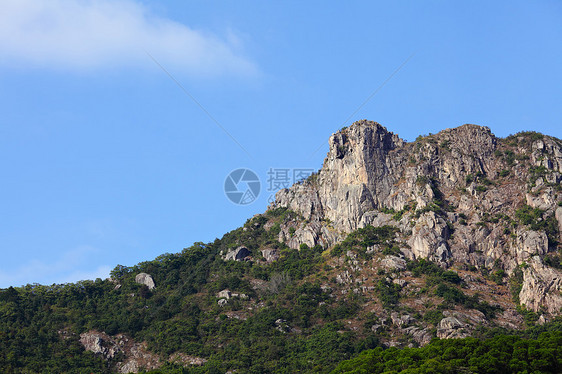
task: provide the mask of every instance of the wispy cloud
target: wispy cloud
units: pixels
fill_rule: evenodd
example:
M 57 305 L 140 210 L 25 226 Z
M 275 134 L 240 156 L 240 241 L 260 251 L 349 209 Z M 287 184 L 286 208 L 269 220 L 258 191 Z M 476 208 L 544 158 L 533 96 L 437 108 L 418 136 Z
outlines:
M 108 265 L 103 265 L 93 269 L 88 269 L 88 257 L 99 253 L 99 250 L 90 246 L 81 246 L 68 251 L 58 258 L 52 259 L 52 261 L 41 261 L 37 259 L 31 259 L 26 263 L 16 268 L 9 270 L 0 269 L 0 288 L 5 288 L 11 286 L 19 286 L 31 283 L 36 283 L 45 284 L 75 282 L 80 280 L 102 278 L 107 278 L 112 268 Z
M 225 30 L 225 37 L 193 29 L 188 26 L 154 14 L 148 7 L 131 0 L 3 0 L 0 4 L 0 64 L 4 65 L 64 69 L 93 69 L 109 67 L 123 67 L 154 66 L 147 58 L 145 51 L 149 51 L 165 65 L 187 74 L 209 76 L 225 74 L 252 75 L 258 72 L 256 65 L 241 52 L 241 42 L 231 30 Z

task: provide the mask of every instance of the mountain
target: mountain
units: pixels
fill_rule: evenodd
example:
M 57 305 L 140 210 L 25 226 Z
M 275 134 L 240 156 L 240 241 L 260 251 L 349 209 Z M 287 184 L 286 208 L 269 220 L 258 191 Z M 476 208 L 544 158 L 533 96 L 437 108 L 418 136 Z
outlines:
M 346 372 L 361 367 L 362 372 L 398 372 L 413 365 L 442 365 L 441 372 L 481 372 L 483 367 L 493 368 L 487 372 L 559 372 L 562 368 L 561 332 L 562 282 L 561 232 L 562 222 L 562 140 L 534 132 L 523 132 L 503 139 L 495 137 L 487 127 L 465 125 L 406 142 L 376 122 L 360 121 L 330 136 L 330 148 L 321 170 L 303 181 L 277 193 L 275 202 L 263 214 L 255 215 L 241 227 L 210 243 L 195 243 L 192 247 L 129 267 L 117 265 L 109 279 L 48 286 L 32 285 L 0 290 L 0 370 L 7 373 L 48 372 L 158 372 L 162 373 L 203 372 Z M 433 372 L 424 366 L 410 367 L 412 372 Z M 487 355 L 477 353 L 476 346 L 487 347 Z M 452 354 L 450 349 L 466 352 L 462 358 Z
M 311 246 L 319 243 L 327 247 L 341 240 L 345 234 L 362 227 L 390 225 L 399 228 L 404 244 L 399 250 L 409 259 L 425 258 L 436 262 L 445 268 L 456 266 L 463 269 L 474 267 L 486 271 L 499 271 L 510 277 L 521 269 L 523 279 L 520 301 L 535 312 L 543 309 L 550 314 L 558 314 L 562 305 L 561 285 L 562 273 L 551 265 L 560 268 L 557 250 L 562 224 L 562 141 L 532 131 L 498 140 L 486 126 L 466 125 L 420 138 L 408 144 L 375 122 L 361 121 L 331 136 L 329 153 L 320 172 L 308 181 L 277 193 L 277 206 L 286 207 L 302 215 L 308 222 L 299 225 L 292 237 L 284 230 L 280 238 L 296 249 L 301 241 Z

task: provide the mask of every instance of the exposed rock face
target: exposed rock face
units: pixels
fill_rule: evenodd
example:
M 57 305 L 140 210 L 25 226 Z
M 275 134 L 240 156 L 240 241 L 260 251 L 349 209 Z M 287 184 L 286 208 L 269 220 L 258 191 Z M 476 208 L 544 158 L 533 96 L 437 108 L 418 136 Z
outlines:
M 395 256 L 389 256 L 391 255 L 387 256 L 381 260 L 381 267 L 382 265 L 385 269 L 392 270 L 405 270 L 406 268 L 406 261 L 403 259 L 399 257 Z
M 219 306 L 223 306 L 227 304 L 229 299 L 233 298 L 248 299 L 248 295 L 241 293 L 234 293 L 227 289 L 225 289 L 217 293 L 217 298 L 219 298 L 218 302 Z
M 546 235 L 544 232 L 530 231 L 520 231 L 516 237 L 515 244 L 512 248 L 516 256 L 517 262 L 518 264 L 522 264 L 530 260 L 530 258 L 536 255 L 545 255 L 548 251 L 548 240 Z
M 427 212 L 420 217 L 412 231 L 412 235 L 408 243 L 411 247 L 413 254 L 412 258 L 426 258 L 436 262 L 445 262 L 450 256 L 449 248 L 447 242 L 449 235 L 449 231 L 446 222 L 443 218 L 439 217 L 433 212 Z
M 404 332 L 412 336 L 413 339 L 421 346 L 422 346 L 426 345 L 430 343 L 433 336 L 429 330 L 427 329 L 421 329 L 415 326 L 411 326 L 401 330 Z
M 224 260 L 228 261 L 231 260 L 238 261 L 242 261 L 252 254 L 251 253 L 245 246 L 240 246 L 235 249 L 228 251 L 224 256 Z
M 399 326 L 406 326 L 414 322 L 415 320 L 413 317 L 407 314 L 401 315 L 395 312 L 394 311 L 391 315 L 391 319 L 394 325 Z
M 112 360 L 118 352 L 122 352 L 125 356 L 125 360 L 115 364 L 119 373 L 137 373 L 142 368 L 150 370 L 155 369 L 161 366 L 160 358 L 156 355 L 147 351 L 145 343 L 137 343 L 133 340 L 123 334 L 119 334 L 115 336 L 110 336 L 104 332 L 90 331 L 80 335 L 80 341 L 86 350 L 91 351 L 96 354 L 100 354 L 105 360 Z
M 441 320 L 438 325 L 437 330 L 437 337 L 442 339 L 459 338 L 463 338 L 469 335 L 463 328 L 465 325 L 462 323 L 455 317 L 449 316 L 451 317 L 446 317 Z
M 400 249 L 408 259 L 427 258 L 446 268 L 456 264 L 494 271 L 504 270 L 510 277 L 519 267 L 526 266 L 520 300 L 536 312 L 542 308 L 550 313 L 560 313 L 561 284 L 558 270 L 546 266 L 543 260 L 549 253 L 557 251 L 555 238 L 562 240 L 562 188 L 562 140 L 534 133 L 523 133 L 504 139 L 497 139 L 486 126 L 465 125 L 420 138 L 409 144 L 377 123 L 363 120 L 332 135 L 329 141 L 330 148 L 321 170 L 306 181 L 278 192 L 272 208 L 286 207 L 304 218 L 281 226 L 279 239 L 294 249 L 305 243 L 310 247 L 318 244 L 327 248 L 344 239 L 347 233 L 367 225 L 391 225 L 398 228 L 406 245 Z M 342 272 L 337 282 L 348 283 L 352 279 Z
M 559 230 L 560 236 L 560 241 L 562 241 L 562 207 L 558 207 L 556 210 L 555 215 L 556 220 L 557 218 Z
M 320 223 L 329 220 L 337 232 L 349 232 L 366 225 L 375 223 L 380 208 L 391 208 L 398 211 L 414 201 L 418 208 L 424 208 L 436 198 L 435 190 L 427 181 L 431 178 L 438 178 L 444 187 L 455 188 L 470 173 L 484 172 L 492 167 L 489 158 L 493 155 L 497 141 L 488 128 L 472 125 L 466 125 L 440 133 L 443 141 L 452 149 L 445 158 L 438 146 L 431 142 L 418 145 L 407 143 L 377 123 L 368 121 L 360 121 L 330 137 L 330 149 L 321 169 L 314 179 L 277 192 L 275 206 L 284 206 L 299 213 L 311 223 L 300 228 L 301 233 L 295 232 L 293 237 L 298 237 L 309 245 L 321 244 L 330 245 L 342 237 L 333 233 L 326 235 L 326 226 Z M 440 231 L 436 235 L 444 240 L 424 236 L 428 233 L 421 228 L 415 245 L 422 257 L 430 247 L 440 248 L 446 256 L 444 243 L 447 239 L 448 231 L 443 229 L 443 222 L 434 216 L 427 216 L 428 224 L 436 226 Z M 420 176 L 426 179 L 425 183 L 420 183 Z M 418 153 L 413 155 L 414 147 Z
M 120 373 L 137 373 L 142 370 L 151 370 L 158 369 L 166 362 L 157 355 L 148 351 L 147 346 L 145 342 L 139 343 L 126 335 L 122 334 L 111 336 L 103 332 L 93 330 L 80 335 L 80 342 L 86 350 L 100 355 L 111 363 L 116 357 L 117 353 L 121 353 L 120 357 L 124 357 L 123 361 L 113 362 L 116 370 Z M 207 360 L 203 358 L 192 356 L 177 352 L 171 355 L 167 361 L 173 363 L 179 364 L 186 367 L 193 365 L 199 366 L 204 364 Z
M 122 363 L 118 363 L 117 365 L 119 373 L 138 373 L 141 369 L 146 370 L 153 370 L 159 368 L 162 364 L 158 356 L 148 351 L 145 343 L 136 343 L 131 345 L 127 353 L 127 358 Z
M 550 314 L 559 314 L 562 309 L 562 296 L 559 290 L 562 289 L 562 272 L 544 265 L 539 256 L 534 256 L 529 262 L 528 267 L 523 270 L 524 278 L 523 285 L 519 297 L 522 304 L 531 309 L 537 311 L 544 307 Z
M 357 229 L 361 217 L 368 211 L 385 206 L 386 199 L 390 194 L 393 185 L 400 177 L 399 173 L 394 173 L 393 169 L 398 166 L 391 155 L 392 151 L 402 146 L 405 142 L 378 124 L 365 121 L 353 125 L 345 131 L 339 132 L 329 137 L 330 149 L 318 178 L 319 183 L 315 186 L 303 184 L 293 189 L 280 191 L 276 196 L 278 203 L 302 214 L 304 218 L 310 220 L 319 217 L 331 220 L 334 226 L 347 232 Z
M 229 299 L 232 297 L 232 292 L 226 289 L 221 291 L 217 294 L 217 298 L 223 298 L 228 300 Z
M 115 355 L 117 353 L 121 351 L 118 344 L 110 337 L 106 334 L 102 332 L 95 331 L 91 331 L 86 333 L 82 333 L 80 336 L 80 343 L 84 346 L 85 350 L 90 351 L 96 354 L 100 354 L 106 359 L 112 359 Z
M 149 290 L 151 290 L 155 288 L 155 284 L 153 279 L 152 276 L 146 273 L 139 273 L 135 278 L 135 282 L 141 284 L 145 285 L 147 286 Z
M 279 250 L 277 249 L 272 249 L 268 248 L 270 249 L 265 249 L 261 251 L 263 256 L 267 262 L 273 262 L 279 259 L 280 255 Z

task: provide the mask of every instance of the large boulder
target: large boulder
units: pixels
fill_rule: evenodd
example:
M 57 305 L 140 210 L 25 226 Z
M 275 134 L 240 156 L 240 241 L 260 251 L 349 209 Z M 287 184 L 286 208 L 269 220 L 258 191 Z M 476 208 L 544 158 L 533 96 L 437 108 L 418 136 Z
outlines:
M 80 342 L 83 346 L 86 351 L 90 351 L 96 354 L 100 354 L 103 358 L 108 359 L 112 359 L 121 350 L 114 340 L 114 339 L 105 333 L 93 330 L 88 332 L 82 333 L 80 336 Z
M 544 265 L 539 256 L 534 256 L 523 270 L 523 284 L 519 296 L 521 304 L 532 310 L 537 311 L 542 309 L 551 314 L 558 314 L 562 308 L 562 272 L 550 267 Z
M 139 273 L 135 278 L 135 282 L 139 284 L 142 284 L 147 286 L 149 290 L 151 290 L 155 288 L 155 284 L 153 279 L 152 276 L 146 273 Z
M 404 332 L 412 336 L 412 337 L 420 346 L 424 346 L 431 342 L 433 336 L 429 329 L 422 329 L 413 325 L 402 330 Z
M 232 294 L 230 290 L 226 289 L 224 289 L 217 294 L 217 298 L 231 299 L 230 298 L 232 297 Z
M 388 270 L 400 270 L 398 271 L 404 270 L 407 268 L 407 264 L 405 260 L 399 257 L 390 255 L 386 255 L 381 261 L 381 266 Z
M 442 319 L 439 323 L 437 327 L 437 335 L 440 339 L 463 338 L 469 335 L 467 331 L 463 328 L 466 326 L 455 317 L 450 316 Z
M 279 259 L 280 255 L 279 251 L 278 249 L 274 249 L 268 248 L 269 249 L 264 249 L 261 251 L 263 256 L 268 263 L 273 262 Z
M 228 251 L 224 256 L 224 260 L 228 261 L 231 260 L 238 261 L 242 261 L 251 255 L 251 252 L 244 246 L 240 246 L 235 249 Z
M 431 211 L 422 215 L 418 220 L 412 231 L 412 235 L 408 243 L 411 247 L 414 258 L 427 258 L 436 262 L 445 262 L 450 256 L 447 240 L 449 237 L 449 230 L 446 221 Z

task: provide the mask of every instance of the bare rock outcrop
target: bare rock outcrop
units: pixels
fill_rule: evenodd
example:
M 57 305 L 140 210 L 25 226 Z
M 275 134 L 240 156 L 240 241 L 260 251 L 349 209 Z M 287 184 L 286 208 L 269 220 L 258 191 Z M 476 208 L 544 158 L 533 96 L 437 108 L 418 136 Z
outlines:
M 503 271 L 511 277 L 518 268 L 527 265 L 521 300 L 534 311 L 543 309 L 556 314 L 560 313 L 557 270 L 532 259 L 537 256 L 540 260 L 561 249 L 556 240 L 562 241 L 562 162 L 562 140 L 531 132 L 522 133 L 503 139 L 496 138 L 489 128 L 469 124 L 420 137 L 414 142 L 406 142 L 376 122 L 362 120 L 333 134 L 329 140 L 329 150 L 321 170 L 303 182 L 278 192 L 271 208 L 284 207 L 296 212 L 300 218 L 281 225 L 278 239 L 297 250 L 303 242 L 309 246 L 319 245 L 328 248 L 344 239 L 348 233 L 368 225 L 376 226 L 389 225 L 399 228 L 402 254 L 409 259 L 429 259 L 446 268 L 456 264 L 462 267 L 485 269 L 489 272 Z M 337 281 L 347 283 L 349 277 L 342 273 Z
M 381 266 L 386 269 L 389 270 L 405 270 L 406 268 L 406 261 L 402 258 L 395 256 L 394 256 L 389 255 L 384 257 L 381 261 Z
M 200 366 L 205 364 L 208 360 L 200 357 L 189 355 L 179 352 L 178 352 L 171 355 L 168 361 L 172 363 L 179 364 L 183 366 Z
M 153 290 L 155 288 L 155 284 L 153 279 L 152 276 L 146 273 L 140 273 L 136 275 L 135 280 L 136 283 L 145 285 L 147 286 L 149 290 Z
M 519 296 L 521 304 L 535 311 L 543 309 L 547 312 L 553 314 L 559 314 L 562 309 L 562 272 L 547 266 L 543 264 L 539 256 L 535 256 L 528 262 L 528 266 L 523 271 L 524 278 L 522 288 Z
M 301 214 L 309 223 L 297 229 L 290 237 L 282 232 L 279 238 L 293 248 L 298 248 L 298 241 L 306 243 L 310 246 L 317 244 L 328 246 L 342 239 L 341 233 L 350 232 L 366 225 L 377 224 L 378 211 L 384 208 L 399 211 L 414 203 L 419 208 L 425 208 L 441 197 L 432 181 L 437 179 L 443 187 L 456 188 L 468 173 L 480 173 L 492 168 L 488 159 L 493 154 L 497 141 L 488 128 L 472 125 L 465 125 L 458 128 L 446 130 L 441 133 L 441 138 L 451 150 L 445 156 L 437 143 L 429 141 L 415 145 L 404 141 L 376 122 L 362 120 L 331 136 L 329 141 L 330 147 L 322 169 L 313 178 L 277 193 L 274 206 L 286 207 Z M 444 227 L 444 222 L 438 216 L 424 216 L 427 224 L 436 230 L 425 230 L 422 225 L 418 228 L 417 239 L 413 240 L 419 255 L 426 257 L 428 252 L 435 252 L 435 257 L 444 260 L 451 256 L 447 247 L 448 232 Z M 324 230 L 326 220 L 331 223 L 332 231 Z
M 117 353 L 121 351 L 120 347 L 115 341 L 115 340 L 105 333 L 93 330 L 93 331 L 87 332 L 80 334 L 80 342 L 84 347 L 85 350 L 90 351 L 101 356 L 106 359 L 112 359 Z
M 120 334 L 111 336 L 103 332 L 93 330 L 80 334 L 80 342 L 86 350 L 102 356 L 106 360 L 112 361 L 116 357 L 117 353 L 123 353 L 125 359 L 115 364 L 116 368 L 119 373 L 137 373 L 141 368 L 149 370 L 156 369 L 162 365 L 160 358 L 147 350 L 146 343 L 138 343 L 124 334 Z
M 465 324 L 460 321 L 455 316 L 450 316 L 442 319 L 439 323 L 437 327 L 437 335 L 440 339 L 463 338 L 469 336 L 468 332 L 465 328 Z
M 270 263 L 275 261 L 279 259 L 280 255 L 280 251 L 278 249 L 272 248 L 262 249 L 262 255 L 265 259 L 267 263 L 268 262 Z
M 242 261 L 248 258 L 251 254 L 251 253 L 247 247 L 243 246 L 240 246 L 235 249 L 233 249 L 227 252 L 223 257 L 225 261 L 230 261 L 228 260 L 237 261 Z
M 424 329 L 415 326 L 411 326 L 401 330 L 405 333 L 412 336 L 413 340 L 419 344 L 420 346 L 424 346 L 430 343 L 433 337 L 434 337 L 428 328 Z
M 145 341 L 142 343 L 133 343 L 127 350 L 127 355 L 124 361 L 117 364 L 118 372 L 121 373 L 138 373 L 141 369 L 146 370 L 153 370 L 159 368 L 163 364 L 160 359 L 159 356 L 148 351 Z
M 389 153 L 403 145 L 404 141 L 375 122 L 361 121 L 345 130 L 332 135 L 329 140 L 330 148 L 322 169 L 316 177 L 315 184 L 303 183 L 289 190 L 281 190 L 276 196 L 277 203 L 302 214 L 304 218 L 313 221 L 320 217 L 330 220 L 336 228 L 348 232 L 358 228 L 358 223 L 363 215 L 371 210 L 385 206 L 385 197 L 389 195 L 393 185 L 401 175 L 392 172 L 397 165 L 393 158 L 389 157 Z
M 159 368 L 166 362 L 176 363 L 186 367 L 204 365 L 207 361 L 206 359 L 177 352 L 173 354 L 166 360 L 148 350 L 146 342 L 138 342 L 124 334 L 110 335 L 104 332 L 93 330 L 80 334 L 80 342 L 86 351 L 90 351 L 108 361 L 117 372 L 122 373 L 137 373 L 142 370 L 154 370 Z M 122 361 L 115 362 L 118 358 Z
M 522 264 L 530 260 L 531 257 L 538 255 L 545 255 L 548 251 L 548 239 L 545 233 L 541 231 L 523 230 L 519 232 L 518 231 L 514 245 L 512 249 L 515 255 L 518 264 Z
M 444 219 L 438 216 L 433 212 L 427 212 L 420 217 L 412 231 L 412 236 L 408 243 L 411 247 L 413 254 L 413 258 L 426 258 L 439 263 L 444 262 L 450 257 L 450 253 L 447 242 L 449 235 L 449 229 Z
M 560 235 L 559 234 L 560 240 L 561 242 L 562 240 L 562 207 L 558 206 L 555 212 L 555 217 L 558 222 L 558 226 Z

